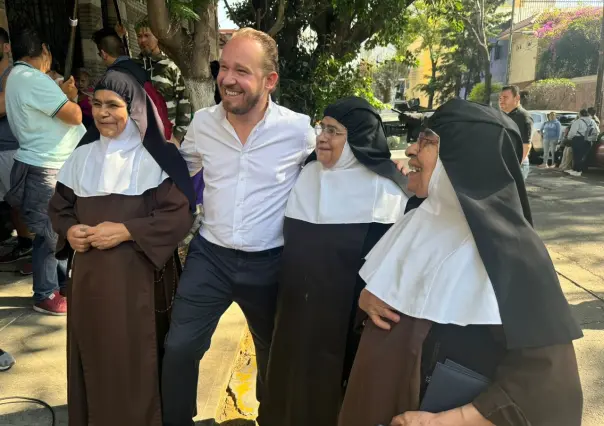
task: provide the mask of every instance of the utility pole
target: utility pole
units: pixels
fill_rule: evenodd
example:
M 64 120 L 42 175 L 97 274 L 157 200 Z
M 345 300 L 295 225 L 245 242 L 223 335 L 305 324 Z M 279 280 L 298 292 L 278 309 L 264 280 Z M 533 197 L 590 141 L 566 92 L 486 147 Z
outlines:
M 604 0 L 603 2 L 603 12 L 601 20 L 601 29 L 600 40 L 599 55 L 597 76 L 596 95 L 596 99 L 595 104 L 597 118 L 602 116 L 603 98 L 603 89 L 604 67 Z
M 512 0 L 512 8 L 510 22 L 510 29 L 508 53 L 507 61 L 506 82 L 508 85 L 510 82 L 511 62 L 513 47 L 514 22 L 515 9 L 516 3 L 517 0 Z

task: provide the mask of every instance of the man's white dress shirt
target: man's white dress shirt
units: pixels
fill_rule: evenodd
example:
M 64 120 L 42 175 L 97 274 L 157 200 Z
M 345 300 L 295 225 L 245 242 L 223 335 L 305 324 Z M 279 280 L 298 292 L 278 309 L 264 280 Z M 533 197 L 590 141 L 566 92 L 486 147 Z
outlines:
M 315 147 L 315 136 L 308 116 L 300 114 L 270 102 L 264 117 L 255 127 L 243 145 L 231 124 L 227 120 L 225 111 L 221 104 L 200 110 L 194 116 L 180 149 L 192 176 L 202 169 L 205 186 L 203 197 L 204 217 L 200 232 L 202 237 L 213 243 L 227 248 L 252 252 L 283 246 L 283 223 L 287 201 L 305 160 Z

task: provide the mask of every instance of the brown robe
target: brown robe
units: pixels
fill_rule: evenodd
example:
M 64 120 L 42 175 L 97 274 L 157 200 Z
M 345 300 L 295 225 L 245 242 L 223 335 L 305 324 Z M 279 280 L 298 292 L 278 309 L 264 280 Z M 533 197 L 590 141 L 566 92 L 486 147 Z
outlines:
M 339 426 L 366 426 L 389 425 L 393 417 L 408 411 L 418 411 L 424 386 L 436 362 L 448 358 L 458 363 L 460 355 L 464 359 L 459 363 L 491 378 L 491 385 L 472 402 L 483 416 L 497 426 L 580 426 L 582 413 L 582 394 L 575 354 L 572 343 L 547 347 L 506 350 L 502 326 L 475 326 L 465 327 L 436 325 L 426 320 L 421 320 L 402 315 L 399 323 L 393 326 L 391 331 L 380 330 L 369 320 L 363 334 L 339 419 Z M 439 339 L 430 339 L 433 327 L 438 329 Z
M 284 247 L 281 272 L 279 278 L 279 296 L 267 376 L 267 394 L 260 407 L 258 423 L 264 426 L 336 426 L 345 387 L 360 337 L 360 328 L 355 329 L 358 310 L 358 297 L 364 284 L 358 275 L 364 257 L 392 225 L 375 223 L 331 224 L 315 224 L 286 217 L 284 224 Z
M 111 195 L 99 197 L 78 198 L 70 188 L 59 183 L 49 206 L 49 216 L 58 235 L 57 257 L 65 257 L 69 248 L 65 235 L 70 227 L 77 224 L 94 226 L 106 221 L 125 224 L 134 241 L 123 243 L 109 250 L 92 249 L 85 253 L 76 253 L 72 262 L 71 278 L 68 284 L 68 409 L 70 426 L 158 426 L 162 425 L 159 375 L 163 341 L 169 325 L 169 314 L 175 292 L 180 263 L 174 254 L 178 244 L 191 227 L 192 219 L 187 199 L 169 178 L 157 188 L 150 190 L 139 196 Z

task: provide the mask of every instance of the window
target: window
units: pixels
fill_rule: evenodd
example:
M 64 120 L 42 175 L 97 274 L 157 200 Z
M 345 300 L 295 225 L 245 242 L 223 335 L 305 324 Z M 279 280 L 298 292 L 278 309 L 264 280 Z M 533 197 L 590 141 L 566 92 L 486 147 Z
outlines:
M 501 58 L 501 45 L 497 44 L 494 47 L 494 52 L 493 54 L 494 60 L 500 60 Z
M 534 123 L 540 123 L 543 121 L 542 114 L 538 113 L 532 113 L 530 114 L 532 118 Z

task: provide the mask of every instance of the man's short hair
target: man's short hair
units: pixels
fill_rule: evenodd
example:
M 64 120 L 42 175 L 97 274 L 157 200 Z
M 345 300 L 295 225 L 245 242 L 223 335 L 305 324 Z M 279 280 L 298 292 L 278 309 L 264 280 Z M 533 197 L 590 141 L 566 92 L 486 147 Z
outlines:
M 520 90 L 518 86 L 514 85 L 507 85 L 509 86 L 504 86 L 501 90 L 501 92 L 506 91 L 510 91 L 514 97 L 516 97 L 520 94 Z
M 43 45 L 46 45 L 48 50 L 50 48 L 42 36 L 40 32 L 33 28 L 29 27 L 25 27 L 13 34 L 11 46 L 14 61 L 18 61 L 26 57 L 36 58 L 41 56 L 43 53 Z
M 267 74 L 273 72 L 279 73 L 279 63 L 278 48 L 275 40 L 269 34 L 250 28 L 244 28 L 237 31 L 233 34 L 232 39 L 241 38 L 245 38 L 253 40 L 260 44 L 264 52 L 264 69 Z
M 8 33 L 7 30 L 1 27 L 0 28 L 0 43 L 10 43 L 10 38 Z
M 150 28 L 150 25 L 148 17 L 149 16 L 145 16 L 135 24 L 135 30 L 137 33 L 142 29 Z
M 114 29 L 104 28 L 94 33 L 92 38 L 96 45 L 98 49 L 103 51 L 112 57 L 117 58 L 117 57 L 125 55 L 125 49 L 122 40 Z
M 588 109 L 588 113 L 593 116 L 596 114 L 596 110 L 595 107 L 589 107 Z
M 585 117 L 590 116 L 590 115 L 587 109 L 581 109 L 580 112 L 580 116 Z

